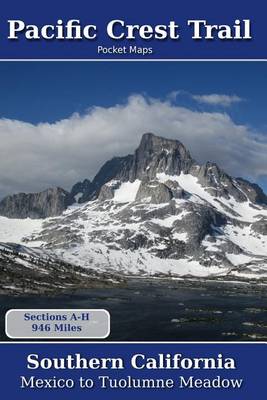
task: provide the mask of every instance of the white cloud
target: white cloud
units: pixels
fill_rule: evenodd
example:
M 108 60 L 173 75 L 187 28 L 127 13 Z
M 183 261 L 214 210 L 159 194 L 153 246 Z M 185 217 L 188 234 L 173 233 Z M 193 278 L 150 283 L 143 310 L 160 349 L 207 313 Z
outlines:
M 41 123 L 37 125 L 14 120 L 0 119 L 0 196 L 20 191 L 38 191 L 48 187 L 58 185 L 68 189 L 77 181 L 87 177 L 92 178 L 104 162 L 114 156 L 131 154 L 137 146 L 142 134 L 149 131 L 166 137 L 179 139 L 186 145 L 196 159 L 201 162 L 209 160 L 215 161 L 228 172 L 236 176 L 252 177 L 254 179 L 267 174 L 267 143 L 266 136 L 243 125 L 236 125 L 227 113 L 193 111 L 173 104 L 169 101 L 163 101 L 156 99 L 148 99 L 140 95 L 130 96 L 125 104 L 118 104 L 108 108 L 96 107 L 90 108 L 84 116 L 76 114 L 67 119 L 52 123 Z
M 240 97 L 235 95 L 215 94 L 208 94 L 204 95 L 191 95 L 194 100 L 200 103 L 216 106 L 220 106 L 227 107 L 231 106 L 232 104 L 241 102 L 244 100 Z
M 175 102 L 178 96 L 181 95 L 187 95 L 191 96 L 191 94 L 185 91 L 181 90 L 173 90 L 175 91 L 171 91 L 167 96 L 167 99 L 171 101 L 171 102 Z

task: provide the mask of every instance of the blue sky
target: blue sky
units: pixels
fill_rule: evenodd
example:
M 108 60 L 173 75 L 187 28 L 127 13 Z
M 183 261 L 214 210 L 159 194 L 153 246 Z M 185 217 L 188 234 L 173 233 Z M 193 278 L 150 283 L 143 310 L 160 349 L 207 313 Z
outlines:
M 227 110 L 237 122 L 250 124 L 255 127 L 267 128 L 266 110 L 267 98 L 267 82 L 266 63 L 262 62 L 158 62 L 82 62 L 78 63 L 70 62 L 33 62 L 17 63 L 0 63 L 0 85 L 1 89 L 0 104 L 0 116 L 2 117 L 32 122 L 52 122 L 69 116 L 75 112 L 82 112 L 92 105 L 109 106 L 122 102 L 132 93 L 144 93 L 155 98 L 165 98 L 167 94 L 175 90 L 182 90 L 197 94 L 216 93 L 235 94 L 247 100 L 237 106 Z M 187 104 L 185 98 L 178 100 L 182 104 Z
M 124 112 L 128 108 L 140 111 L 140 105 L 133 105 L 128 97 L 135 94 L 152 103 L 155 98 L 161 105 L 161 111 L 166 100 L 171 102 L 169 109 L 173 119 L 173 112 L 181 113 L 184 109 L 196 112 L 199 117 L 207 113 L 210 119 L 214 115 L 219 118 L 230 118 L 231 123 L 227 129 L 234 124 L 233 137 L 230 133 L 221 140 L 214 141 L 209 154 L 200 149 L 200 162 L 206 157 L 221 164 L 230 173 L 237 168 L 236 174 L 240 175 L 250 156 L 256 159 L 256 150 L 262 142 L 265 149 L 267 141 L 267 119 L 266 115 L 267 93 L 267 82 L 266 63 L 257 62 L 94 62 L 9 62 L 0 64 L 0 118 L 11 120 L 7 127 L 2 123 L 3 135 L 10 129 L 22 137 L 25 131 L 25 142 L 29 143 L 28 159 L 38 152 L 35 147 L 31 148 L 30 139 L 27 135 L 27 129 L 34 131 L 34 125 L 47 122 L 49 129 L 57 127 L 54 123 L 63 119 L 72 120 L 73 113 L 78 113 L 84 126 L 83 116 L 87 116 L 91 108 L 96 106 L 102 108 L 97 113 L 97 119 L 102 117 L 106 121 L 111 110 L 117 105 L 124 106 Z M 106 148 L 92 165 L 82 167 L 82 162 L 78 147 L 72 154 L 74 161 L 63 184 L 69 186 L 72 179 L 92 177 L 106 157 L 131 152 L 137 141 L 131 141 L 130 131 L 123 144 L 120 137 L 114 136 L 113 147 L 107 141 L 112 139 L 112 134 L 103 137 L 102 145 Z M 242 175 L 251 178 L 267 188 L 266 164 L 261 167 L 259 158 L 257 166 L 252 159 Z M 32 183 L 27 186 L 28 190 L 39 189 L 47 184 L 60 184 L 64 171 L 55 176 L 50 170 L 46 180 L 37 185 L 38 176 L 31 176 Z M 10 175 L 0 177 L 0 181 L 7 182 L 0 187 L 0 192 L 21 190 L 19 178 L 13 179 Z M 226 105 L 219 101 L 211 104 L 203 98 L 212 94 L 235 97 L 239 100 Z M 236 152 L 231 157 L 240 158 L 238 167 L 230 166 L 226 154 L 231 148 L 231 139 Z M 13 120 L 30 123 L 29 127 L 22 123 L 22 129 L 18 129 Z M 219 151 L 224 151 L 225 158 L 216 157 L 216 145 Z M 239 137 L 239 126 L 245 126 L 246 132 Z M 88 123 L 92 128 L 96 115 L 91 115 Z M 138 129 L 150 129 L 147 120 L 143 127 L 139 124 Z M 148 111 L 160 112 L 151 103 Z M 42 135 L 45 142 L 45 129 L 40 133 L 36 131 L 33 135 Z M 248 152 L 250 148 L 249 139 L 255 148 L 253 153 Z M 46 155 L 40 154 L 40 161 L 47 162 Z M 50 152 L 60 145 L 58 139 Z M 119 126 L 119 116 L 112 123 Z M 16 147 L 16 139 L 14 135 L 12 145 Z M 10 142 L 4 152 L 12 148 Z M 163 134 L 163 125 L 157 133 Z M 197 148 L 193 148 L 193 155 L 197 154 Z M 238 140 L 240 140 L 240 151 L 238 152 Z M 0 169 L 9 167 L 0 165 Z M 102 146 L 99 141 L 96 146 Z M 264 152 L 259 156 L 264 158 Z

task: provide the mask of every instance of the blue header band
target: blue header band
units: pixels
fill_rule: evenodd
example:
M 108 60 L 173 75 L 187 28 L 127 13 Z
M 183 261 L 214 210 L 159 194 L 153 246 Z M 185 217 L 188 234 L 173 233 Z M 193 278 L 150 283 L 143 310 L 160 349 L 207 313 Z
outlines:
M 240 400 L 246 398 L 254 398 L 256 393 L 259 398 L 265 398 L 265 376 L 266 344 L 187 344 L 171 343 L 167 344 L 137 343 L 91 343 L 75 344 L 65 343 L 43 344 L 1 343 L 1 391 L 13 399 L 55 399 L 68 398 L 101 400 L 110 399 L 138 399 L 142 400 L 147 398 L 160 399 L 164 398 L 185 400 L 206 399 Z M 98 360 L 102 358 L 119 359 L 123 360 L 123 368 L 114 368 L 120 367 L 119 363 L 100 367 L 97 361 L 93 361 L 90 368 L 75 369 L 75 368 L 56 369 L 54 359 L 65 359 L 69 356 Z M 235 362 L 235 368 L 228 368 L 206 369 L 201 363 L 196 368 L 190 367 L 190 362 L 196 358 L 210 359 L 219 357 L 233 358 Z M 174 363 L 171 363 L 171 367 L 161 368 L 160 359 L 160 353 L 166 358 L 172 358 L 177 355 L 179 369 L 173 369 Z M 157 369 L 149 369 L 146 363 L 149 358 L 157 360 Z M 149 384 L 145 379 L 153 380 L 155 384 L 163 387 L 138 388 L 133 385 L 154 385 L 151 380 Z M 47 386 L 47 378 L 52 386 L 66 384 L 73 387 L 56 388 Z M 29 362 L 29 356 L 36 361 Z M 135 355 L 135 363 L 132 361 Z
M 15 0 L 1 5 L 0 18 L 0 59 L 71 59 L 92 60 L 113 59 L 111 60 L 130 59 L 146 60 L 155 59 L 161 60 L 168 59 L 174 60 L 189 59 L 267 59 L 266 40 L 266 4 L 262 1 L 245 2 L 240 0 L 220 3 L 209 0 L 204 2 L 194 1 L 175 1 L 167 0 L 161 5 L 151 1 L 136 1 L 132 4 L 117 0 L 106 2 L 86 2 L 79 0 L 72 2 L 57 2 L 49 0 L 37 2 Z

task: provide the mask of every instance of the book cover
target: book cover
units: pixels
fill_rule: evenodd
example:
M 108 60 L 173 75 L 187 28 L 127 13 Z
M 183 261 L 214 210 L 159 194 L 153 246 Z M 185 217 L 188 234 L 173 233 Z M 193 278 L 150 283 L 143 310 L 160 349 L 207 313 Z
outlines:
M 266 84 L 265 7 L 260 1 L 251 3 L 178 2 L 169 0 L 161 4 L 150 2 L 51 2 L 15 2 L 2 4 L 0 15 L 0 326 L 0 380 L 3 396 L 17 399 L 148 399 L 209 399 L 240 400 L 266 396 L 264 374 L 267 333 L 267 162 Z

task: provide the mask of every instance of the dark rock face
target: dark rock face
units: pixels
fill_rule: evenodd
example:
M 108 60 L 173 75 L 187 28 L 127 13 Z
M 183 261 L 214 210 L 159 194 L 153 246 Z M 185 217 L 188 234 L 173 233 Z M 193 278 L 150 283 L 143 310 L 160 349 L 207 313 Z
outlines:
M 114 196 L 114 191 L 119 188 L 120 184 L 120 181 L 118 181 L 114 180 L 109 183 L 104 184 L 101 188 L 98 195 L 98 200 L 101 201 L 109 200 L 113 198 Z
M 129 175 L 131 181 L 147 177 L 151 179 L 156 177 L 156 174 L 161 172 L 170 175 L 178 175 L 182 172 L 187 173 L 194 162 L 190 154 L 181 142 L 156 136 L 150 132 L 143 135 L 141 142 L 134 155 L 131 169 Z
M 96 175 L 87 191 L 84 192 L 83 196 L 79 199 L 79 203 L 83 203 L 97 197 L 102 186 L 108 182 L 113 179 L 120 179 L 123 181 L 127 181 L 129 177 L 129 170 L 132 163 L 133 155 L 129 155 L 124 157 L 115 157 L 104 164 Z
M 73 203 L 73 200 L 68 192 L 61 188 L 51 188 L 39 193 L 28 193 L 30 194 L 21 193 L 5 197 L 0 203 L 0 215 L 10 218 L 31 218 L 35 219 L 40 218 L 45 218 L 60 215 L 69 205 Z
M 76 202 L 80 203 L 82 202 L 81 199 L 91 194 L 93 187 L 92 183 L 87 179 L 84 180 L 84 181 L 76 183 L 72 188 L 70 194 L 73 199 L 77 201 Z
M 133 159 L 133 155 L 128 155 L 124 157 L 115 157 L 105 163 L 99 171 L 93 180 L 93 184 L 95 188 L 100 188 L 104 184 L 113 179 L 120 179 L 123 181 L 127 181 L 129 178 L 129 170 L 131 167 Z
M 253 231 L 262 235 L 267 235 L 267 218 L 261 218 L 261 219 L 255 222 L 251 225 L 251 228 Z
M 207 192 L 216 197 L 222 197 L 229 200 L 231 195 L 236 201 L 240 202 L 247 201 L 247 197 L 237 186 L 232 178 L 221 169 L 220 169 L 216 163 L 208 162 L 200 167 L 195 165 L 191 168 L 190 172 L 192 175 L 197 177 L 199 182 L 202 186 L 207 188 Z
M 145 182 L 147 181 L 142 181 L 136 196 L 136 201 L 144 201 L 146 200 L 153 204 L 167 203 L 172 199 L 173 195 L 170 189 L 164 184 L 157 181 L 153 181 Z
M 165 185 L 171 190 L 173 198 L 180 199 L 186 198 L 187 197 L 187 193 L 179 186 L 178 182 L 169 180 L 165 182 Z
M 239 185 L 245 193 L 247 197 L 251 202 L 256 203 L 262 205 L 267 205 L 267 197 L 265 193 L 263 191 L 258 185 L 254 183 L 250 183 L 250 182 L 242 178 L 237 178 L 236 181 L 237 181 Z

